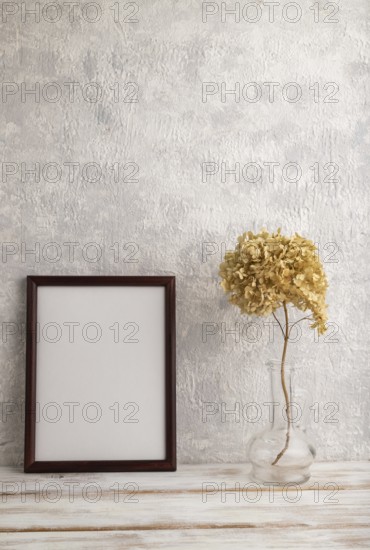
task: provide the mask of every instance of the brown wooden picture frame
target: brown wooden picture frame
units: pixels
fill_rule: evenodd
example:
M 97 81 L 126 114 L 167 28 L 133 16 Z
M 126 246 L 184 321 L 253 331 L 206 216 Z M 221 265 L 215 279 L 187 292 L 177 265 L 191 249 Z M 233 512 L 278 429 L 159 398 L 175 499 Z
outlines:
M 175 324 L 175 276 L 27 276 L 27 325 L 26 356 L 26 398 L 24 471 L 28 473 L 37 472 L 103 472 L 126 471 L 130 472 L 151 471 L 176 471 L 176 409 Z M 165 338 L 164 348 L 165 360 L 164 370 L 165 374 L 165 406 L 165 458 L 156 460 L 47 460 L 35 461 L 36 425 L 37 340 L 38 298 L 38 289 L 43 286 L 68 286 L 73 287 L 92 286 L 123 286 L 131 287 L 148 287 L 163 286 L 165 299 L 164 310 L 165 326 L 164 330 Z

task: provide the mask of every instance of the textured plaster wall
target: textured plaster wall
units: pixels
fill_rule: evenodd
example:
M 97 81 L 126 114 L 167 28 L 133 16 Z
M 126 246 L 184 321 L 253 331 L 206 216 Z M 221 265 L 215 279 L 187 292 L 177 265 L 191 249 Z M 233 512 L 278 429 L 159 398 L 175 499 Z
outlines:
M 369 451 L 369 254 L 368 221 L 369 210 L 367 109 L 369 41 L 367 0 L 339 1 L 340 11 L 335 15 L 319 0 L 319 13 L 309 10 L 310 3 L 297 0 L 303 11 L 300 21 L 290 23 L 295 11 L 282 13 L 286 2 L 281 2 L 271 23 L 267 5 L 260 2 L 262 18 L 254 23 L 229 17 L 222 23 L 220 11 L 203 23 L 201 2 L 193 0 L 139 0 L 138 23 L 122 21 L 137 9 L 120 3 L 119 23 L 108 2 L 101 3 L 102 17 L 93 24 L 94 11 L 83 13 L 78 5 L 71 21 L 65 5 L 59 22 L 47 21 L 59 15 L 50 8 L 37 23 L 31 15 L 22 23 L 21 2 L 6 10 L 17 11 L 1 24 L 0 64 L 3 83 L 13 83 L 2 89 L 0 147 L 2 167 L 1 196 L 1 242 L 6 244 L 1 266 L 0 309 L 3 324 L 0 372 L 0 402 L 16 402 L 11 415 L 2 418 L 0 429 L 0 464 L 20 464 L 23 451 L 23 420 L 16 410 L 24 395 L 25 347 L 20 328 L 25 319 L 25 278 L 27 274 L 175 274 L 177 279 L 178 450 L 182 462 L 245 461 L 247 440 L 268 421 L 264 402 L 269 401 L 265 361 L 280 356 L 281 342 L 277 329 L 272 343 L 268 327 L 261 324 L 239 339 L 222 331 L 241 328 L 252 319 L 243 318 L 228 305 L 218 285 L 217 273 L 223 247 L 231 247 L 242 230 L 281 227 L 287 233 L 298 231 L 318 242 L 330 283 L 328 298 L 331 325 L 330 334 L 318 342 L 306 327 L 299 341 L 290 345 L 290 358 L 302 366 L 301 384 L 311 391 L 316 406 L 309 416 L 320 459 L 367 459 Z M 259 422 L 215 414 L 201 421 L 206 402 L 213 409 L 257 402 L 263 414 Z M 229 89 L 253 82 L 258 83 L 263 95 L 257 103 L 227 94 L 221 102 L 221 82 Z M 297 83 L 303 94 L 295 103 L 282 97 L 283 86 L 290 82 Z M 22 172 L 22 168 L 58 163 L 36 181 Z M 251 163 L 247 177 L 221 174 L 221 168 Z M 29 88 L 39 83 L 42 92 L 39 103 L 30 95 L 21 96 L 21 82 Z M 83 171 L 87 162 L 96 162 L 101 171 L 101 181 L 94 181 L 96 173 Z M 89 102 L 97 88 L 82 88 L 89 83 L 99 83 L 103 93 L 98 102 Z M 298 163 L 302 174 L 298 181 L 294 167 L 282 169 L 288 162 Z M 279 83 L 270 102 L 266 82 Z M 53 102 L 57 88 L 43 87 L 51 82 L 58 84 L 63 94 Z M 219 172 L 203 178 L 202 163 L 208 162 L 208 169 Z M 86 247 L 91 242 L 100 245 L 101 258 L 93 263 L 96 246 Z M 202 85 L 207 81 L 213 93 L 202 99 Z M 279 163 L 273 177 L 269 177 L 267 162 Z M 127 99 L 138 87 L 138 102 L 127 104 Z M 72 103 L 68 82 L 78 82 Z M 119 182 L 111 169 L 115 162 L 120 164 Z M 64 163 L 77 163 L 73 177 Z M 25 253 L 25 248 L 41 250 L 35 255 Z M 75 242 L 73 259 L 67 243 Z M 336 23 L 324 22 L 323 18 L 338 19 Z M 253 177 L 262 166 L 262 178 Z M 294 87 L 284 90 L 294 97 Z M 337 86 L 324 89 L 329 81 Z M 252 8 L 246 19 L 255 17 Z

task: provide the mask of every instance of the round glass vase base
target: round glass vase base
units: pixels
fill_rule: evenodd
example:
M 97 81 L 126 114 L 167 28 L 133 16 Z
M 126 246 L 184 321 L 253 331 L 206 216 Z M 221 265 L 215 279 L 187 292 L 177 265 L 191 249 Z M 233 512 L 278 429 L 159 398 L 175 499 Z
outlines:
M 266 466 L 260 466 L 252 465 L 251 478 L 256 482 L 269 484 L 267 483 L 285 485 L 291 483 L 302 484 L 308 481 L 311 475 L 310 472 L 309 467 L 306 468 L 280 467 L 276 465 Z

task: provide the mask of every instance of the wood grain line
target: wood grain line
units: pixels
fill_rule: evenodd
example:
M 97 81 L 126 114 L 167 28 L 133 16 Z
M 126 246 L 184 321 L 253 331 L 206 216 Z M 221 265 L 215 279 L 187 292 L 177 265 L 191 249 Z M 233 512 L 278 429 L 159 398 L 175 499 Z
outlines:
M 211 524 L 177 524 L 173 523 L 165 524 L 140 525 L 99 527 L 61 527 L 56 529 L 46 527 L 24 528 L 5 528 L 7 529 L 0 528 L 0 533 L 39 533 L 50 532 L 54 533 L 63 532 L 114 532 L 147 531 L 152 531 L 197 530 L 216 530 L 251 529 L 262 530 L 267 529 L 298 528 L 310 530 L 330 530 L 334 527 L 330 524 L 322 524 L 314 526 L 304 523 L 287 523 L 271 524 L 270 523 L 260 524 L 245 523 L 241 524 L 223 524 L 219 523 Z M 354 525 L 342 523 L 335 526 L 336 530 L 347 529 L 353 529 Z M 355 524 L 356 529 L 369 529 L 369 523 Z

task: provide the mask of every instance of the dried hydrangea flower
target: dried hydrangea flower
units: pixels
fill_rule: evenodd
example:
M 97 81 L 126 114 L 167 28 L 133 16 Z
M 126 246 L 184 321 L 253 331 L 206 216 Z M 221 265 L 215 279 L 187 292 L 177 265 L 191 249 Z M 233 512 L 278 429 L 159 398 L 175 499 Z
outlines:
M 327 308 L 325 300 L 328 283 L 314 243 L 296 234 L 291 237 L 282 236 L 279 229 L 271 234 L 264 230 L 256 234 L 250 231 L 239 236 L 235 250 L 226 252 L 224 260 L 220 267 L 221 284 L 231 303 L 239 307 L 242 313 L 251 315 L 266 316 L 272 313 L 278 322 L 284 338 L 284 344 L 281 362 L 281 380 L 285 401 L 285 407 L 287 422 L 286 438 L 284 446 L 270 465 L 275 466 L 284 455 L 289 446 L 291 423 L 290 402 L 285 380 L 284 370 L 290 331 L 287 304 L 291 303 L 301 311 L 311 310 L 312 316 L 305 316 L 294 324 L 308 318 L 312 321 L 311 328 L 316 328 L 320 334 L 326 332 Z M 281 307 L 284 309 L 285 323 L 284 328 L 275 315 L 275 311 Z
M 225 292 L 229 294 L 229 301 L 240 308 L 243 313 L 251 315 L 266 316 L 273 313 L 284 304 L 290 303 L 302 311 L 311 310 L 313 317 L 311 328 L 317 328 L 320 335 L 326 331 L 327 309 L 325 298 L 328 283 L 314 243 L 310 240 L 296 234 L 291 237 L 282 236 L 279 229 L 271 234 L 264 230 L 256 234 L 250 231 L 238 237 L 238 242 L 234 251 L 226 252 L 224 260 L 220 267 L 221 284 Z

